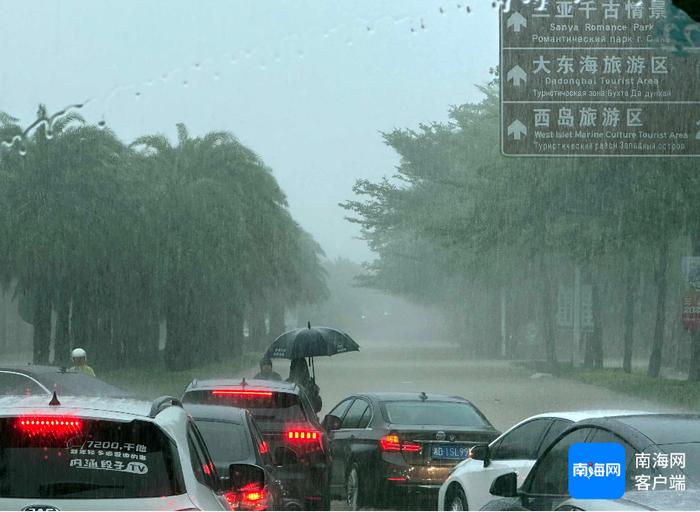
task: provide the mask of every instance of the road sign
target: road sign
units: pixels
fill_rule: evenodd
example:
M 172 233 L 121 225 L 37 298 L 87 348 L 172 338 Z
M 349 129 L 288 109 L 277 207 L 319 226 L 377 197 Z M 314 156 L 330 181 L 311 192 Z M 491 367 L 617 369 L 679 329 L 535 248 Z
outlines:
M 696 292 L 689 292 L 683 297 L 682 318 L 682 322 L 685 329 L 693 331 L 696 330 L 700 330 L 700 295 Z
M 501 100 L 502 152 L 507 155 L 538 156 L 700 156 L 700 88 L 696 86 L 700 68 L 700 25 L 696 24 L 699 45 L 694 43 L 695 32 L 684 27 L 686 45 L 683 52 L 678 52 L 678 25 L 668 21 L 675 14 L 669 0 L 509 0 L 501 13 Z
M 687 287 L 693 290 L 700 291 L 700 257 L 696 256 L 682 257 L 682 274 Z
M 574 328 L 575 302 L 574 287 L 560 284 L 557 297 L 557 326 L 563 329 Z M 594 327 L 592 292 L 592 285 L 580 285 L 580 295 L 578 299 L 578 305 L 579 311 L 578 315 L 581 331 L 586 332 L 592 331 Z

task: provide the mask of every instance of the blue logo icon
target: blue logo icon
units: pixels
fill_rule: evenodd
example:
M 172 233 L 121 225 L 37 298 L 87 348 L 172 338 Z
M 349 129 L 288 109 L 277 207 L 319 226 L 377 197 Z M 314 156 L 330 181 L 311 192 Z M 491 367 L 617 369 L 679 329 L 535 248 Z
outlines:
M 568 488 L 570 496 L 577 499 L 617 499 L 623 496 L 625 489 L 625 463 L 626 457 L 624 447 L 617 443 L 578 443 L 570 446 L 568 453 Z

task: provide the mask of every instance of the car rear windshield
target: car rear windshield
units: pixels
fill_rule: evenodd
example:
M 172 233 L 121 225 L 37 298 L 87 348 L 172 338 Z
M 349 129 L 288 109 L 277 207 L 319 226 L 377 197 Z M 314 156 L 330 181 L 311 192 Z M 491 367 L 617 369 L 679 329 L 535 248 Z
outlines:
M 236 462 L 244 461 L 252 456 L 252 448 L 245 427 L 241 424 L 229 422 L 197 419 L 196 422 L 212 457 L 217 467 L 222 466 Z
M 175 444 L 154 424 L 141 421 L 121 422 L 61 417 L 22 416 L 0 419 L 0 498 L 102 499 L 119 498 L 142 498 L 177 495 L 185 492 Z
M 301 400 L 299 395 L 292 393 L 269 391 L 257 394 L 240 394 L 228 389 L 225 393 L 219 393 L 215 390 L 198 390 L 187 392 L 183 398 L 185 402 L 213 405 L 224 405 L 247 409 L 252 414 L 262 431 L 282 431 L 288 423 L 301 422 L 306 422 L 307 419 L 301 404 Z
M 417 401 L 393 401 L 383 403 L 389 423 L 405 425 L 430 425 L 476 427 L 490 427 L 489 423 L 470 404 L 461 402 Z

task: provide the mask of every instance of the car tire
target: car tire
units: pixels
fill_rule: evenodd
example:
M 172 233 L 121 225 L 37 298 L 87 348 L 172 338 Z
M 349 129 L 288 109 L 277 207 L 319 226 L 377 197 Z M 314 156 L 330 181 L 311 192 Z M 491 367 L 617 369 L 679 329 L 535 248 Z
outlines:
M 366 486 L 357 463 L 352 463 L 346 474 L 345 483 L 345 497 L 346 505 L 352 510 L 359 510 L 366 505 L 367 498 L 364 487 Z
M 457 485 L 455 490 L 451 492 L 447 501 L 445 509 L 453 511 L 469 510 L 466 496 L 461 486 Z

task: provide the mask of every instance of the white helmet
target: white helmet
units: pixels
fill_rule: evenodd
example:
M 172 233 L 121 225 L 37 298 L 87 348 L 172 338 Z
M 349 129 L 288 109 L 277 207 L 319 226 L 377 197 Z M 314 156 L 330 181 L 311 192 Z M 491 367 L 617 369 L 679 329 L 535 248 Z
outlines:
M 86 352 L 84 349 L 80 348 L 75 348 L 71 353 L 71 357 L 75 359 L 76 358 L 86 358 Z

